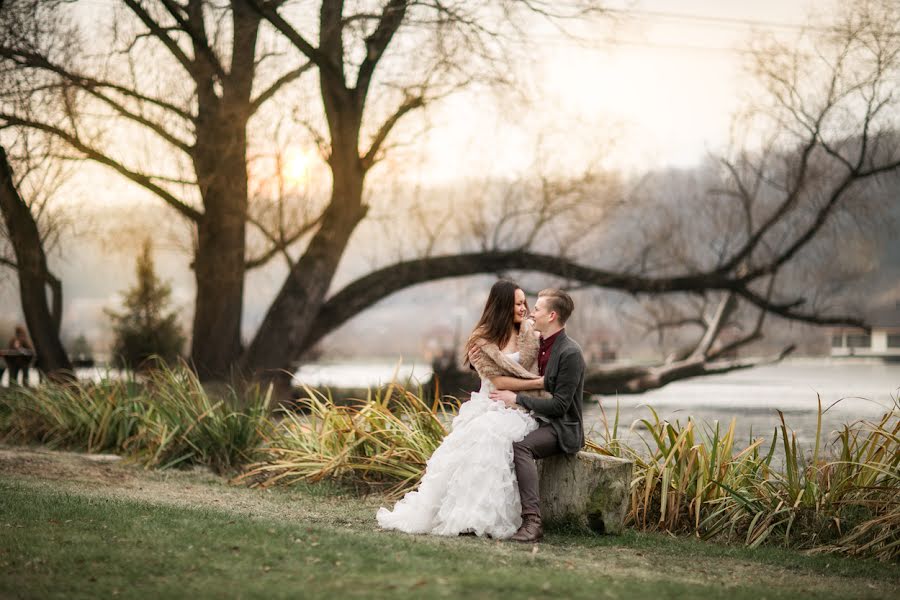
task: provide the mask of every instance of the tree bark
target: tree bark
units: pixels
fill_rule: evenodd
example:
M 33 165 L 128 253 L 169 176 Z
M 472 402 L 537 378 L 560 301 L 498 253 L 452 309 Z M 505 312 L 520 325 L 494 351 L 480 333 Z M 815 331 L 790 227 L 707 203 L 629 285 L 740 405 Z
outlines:
M 214 64 L 196 63 L 195 68 L 202 70 L 197 92 L 198 114 L 196 121 L 197 138 L 193 156 L 205 213 L 197 223 L 197 244 L 194 266 L 197 289 L 192 334 L 191 361 L 202 380 L 227 378 L 241 356 L 241 326 L 246 260 L 245 252 L 248 197 L 247 154 L 247 125 L 253 111 L 251 96 L 256 66 L 255 56 L 260 17 L 241 1 L 232 3 L 233 34 L 230 71 L 225 75 L 218 74 Z M 201 5 L 197 2 L 192 21 L 201 34 L 194 55 L 212 52 L 207 46 Z M 222 78 L 222 96 L 216 95 L 214 81 Z
M 320 12 L 320 51 L 325 65 L 330 67 L 320 69 L 319 78 L 323 106 L 329 129 L 331 144 L 328 162 L 332 175 L 332 194 L 319 228 L 303 255 L 294 265 L 241 361 L 241 372 L 265 383 L 274 383 L 277 396 L 285 397 L 290 389 L 292 373 L 298 359 L 307 348 L 306 341 L 310 329 L 317 319 L 339 263 L 353 232 L 367 212 L 361 201 L 367 169 L 359 153 L 359 138 L 367 88 L 363 86 L 355 89 L 348 88 L 343 68 L 332 68 L 344 64 L 342 4 L 323 2 Z M 369 56 L 363 62 L 374 67 L 373 57 Z
M 28 206 L 15 188 L 13 174 L 4 149 L 0 146 L 0 206 L 16 258 L 21 302 L 27 326 L 36 350 L 39 368 L 53 378 L 70 379 L 74 377 L 71 363 L 59 337 L 59 327 L 62 309 L 61 286 L 58 280 L 50 274 L 37 225 Z M 54 310 L 48 305 L 47 285 L 52 286 Z
M 241 353 L 240 333 L 245 271 L 245 229 L 247 206 L 247 179 L 245 157 L 245 124 L 237 123 L 227 127 L 220 122 L 214 135 L 220 138 L 220 143 L 210 142 L 200 147 L 195 162 L 203 193 L 204 213 L 197 226 L 197 245 L 193 267 L 197 289 L 192 333 L 191 360 L 201 379 L 225 378 Z

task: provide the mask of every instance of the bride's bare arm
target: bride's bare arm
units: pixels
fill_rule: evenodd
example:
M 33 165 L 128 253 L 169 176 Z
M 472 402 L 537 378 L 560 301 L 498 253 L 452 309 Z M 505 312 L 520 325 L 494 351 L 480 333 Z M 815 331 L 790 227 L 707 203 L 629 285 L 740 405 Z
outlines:
M 523 391 L 543 390 L 544 381 L 543 377 L 532 379 L 523 379 L 507 376 L 498 376 L 489 379 L 498 390 Z

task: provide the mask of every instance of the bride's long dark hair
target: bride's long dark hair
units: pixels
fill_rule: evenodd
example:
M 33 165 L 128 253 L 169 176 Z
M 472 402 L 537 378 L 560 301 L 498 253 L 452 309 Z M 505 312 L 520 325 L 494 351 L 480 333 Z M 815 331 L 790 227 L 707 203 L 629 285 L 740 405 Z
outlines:
M 522 289 L 516 283 L 508 280 L 498 280 L 491 288 L 482 315 L 471 336 L 466 346 L 466 359 L 464 363 L 468 364 L 468 352 L 479 339 L 495 344 L 502 349 L 509 342 L 513 330 L 519 331 L 520 325 L 514 322 L 515 296 L 516 291 Z

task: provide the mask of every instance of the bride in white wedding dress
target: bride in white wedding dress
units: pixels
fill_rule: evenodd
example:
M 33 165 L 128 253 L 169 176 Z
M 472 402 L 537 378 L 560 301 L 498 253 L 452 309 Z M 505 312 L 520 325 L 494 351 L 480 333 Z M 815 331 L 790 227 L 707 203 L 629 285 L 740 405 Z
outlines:
M 481 377 L 481 388 L 466 401 L 452 422 L 451 431 L 427 462 L 426 471 L 416 490 L 408 493 L 390 510 L 380 507 L 376 516 L 379 527 L 413 533 L 426 533 L 449 536 L 467 533 L 496 538 L 510 538 L 521 524 L 520 501 L 513 463 L 513 444 L 538 427 L 531 414 L 490 399 L 488 394 L 497 388 L 518 391 L 543 389 L 543 379 L 529 369 L 536 371 L 538 339 L 527 318 L 528 309 L 524 292 L 514 283 L 501 280 L 492 287 L 481 318 L 467 345 L 467 351 L 477 346 L 480 350 L 475 366 Z

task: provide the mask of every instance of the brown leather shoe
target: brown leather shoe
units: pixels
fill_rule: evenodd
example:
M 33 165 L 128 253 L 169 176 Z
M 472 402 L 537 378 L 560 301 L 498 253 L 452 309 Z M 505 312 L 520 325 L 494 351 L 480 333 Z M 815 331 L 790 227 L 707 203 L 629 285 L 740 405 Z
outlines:
M 529 514 L 523 516 L 523 522 L 519 529 L 511 538 L 511 540 L 524 543 L 531 543 L 539 541 L 543 538 L 543 532 L 541 518 L 537 515 Z

